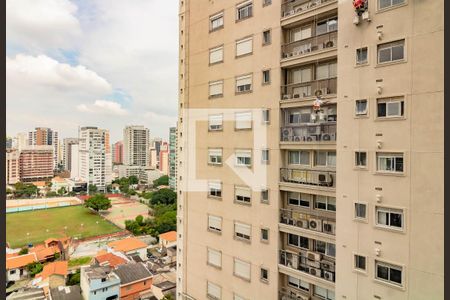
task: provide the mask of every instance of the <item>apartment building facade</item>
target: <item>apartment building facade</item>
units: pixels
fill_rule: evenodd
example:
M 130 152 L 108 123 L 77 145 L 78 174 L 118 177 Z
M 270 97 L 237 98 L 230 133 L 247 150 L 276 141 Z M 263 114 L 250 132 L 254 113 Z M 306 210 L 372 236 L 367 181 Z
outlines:
M 170 128 L 169 137 L 169 184 L 170 188 L 175 189 L 176 189 L 176 176 L 177 178 L 176 169 L 177 168 L 176 161 L 177 139 L 177 129 L 176 127 L 172 127 Z
M 121 141 L 117 141 L 119 142 L 114 143 L 112 147 L 112 151 L 113 163 L 116 164 L 122 164 L 123 162 L 123 142 Z
M 100 129 L 97 127 L 81 127 L 79 130 L 79 177 L 89 185 L 95 185 L 99 191 L 106 191 L 106 186 L 112 182 L 112 162 L 110 140 L 109 135 L 109 131 L 104 129 Z
M 60 161 L 60 152 L 59 139 L 58 132 L 51 129 L 52 128 L 40 127 L 36 127 L 34 131 L 30 131 L 28 134 L 28 145 L 33 146 L 41 146 L 46 145 L 53 146 L 53 168 L 56 169 Z
M 149 135 L 149 130 L 143 126 L 126 126 L 123 131 L 123 161 L 124 165 L 136 166 L 140 166 L 145 167 L 148 165 L 148 157 Z
M 40 145 L 38 146 L 28 146 L 28 148 L 25 148 L 20 151 L 19 160 L 19 166 L 20 182 L 26 182 L 45 181 L 52 178 L 54 174 L 53 170 L 53 147 L 46 145 Z
M 19 170 L 20 170 L 19 166 L 20 166 L 19 162 L 20 152 L 16 149 L 7 149 L 6 152 L 6 184 L 8 185 L 12 185 L 16 183 L 20 180 L 20 174 Z
M 359 1 L 356 8 L 351 1 L 321 0 L 276 1 L 272 0 L 232 1 L 181 0 L 179 18 L 179 104 L 177 161 L 178 216 L 177 299 L 443 299 L 443 1 L 427 4 L 404 0 Z M 261 169 L 262 164 L 265 168 L 261 187 L 247 184 L 244 174 Z M 253 142 L 262 134 L 267 140 L 258 145 Z M 433 199 L 426 204 L 419 199 L 429 198 L 431 192 Z M 201 180 L 206 183 L 200 188 L 192 187 Z
M 64 139 L 63 140 L 63 153 L 62 162 L 64 169 L 64 170 L 71 171 L 72 169 L 72 155 L 78 155 L 78 153 L 74 153 L 78 150 L 78 147 L 73 145 L 78 145 L 78 138 L 66 138 Z

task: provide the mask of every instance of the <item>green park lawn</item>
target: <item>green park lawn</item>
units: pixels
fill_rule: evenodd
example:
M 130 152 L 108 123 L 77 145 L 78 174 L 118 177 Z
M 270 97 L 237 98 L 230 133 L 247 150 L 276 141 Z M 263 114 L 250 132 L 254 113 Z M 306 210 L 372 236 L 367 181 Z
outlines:
M 21 247 L 30 243 L 35 244 L 43 242 L 46 238 L 53 237 L 57 238 L 66 236 L 83 238 L 112 233 L 120 231 L 121 229 L 110 223 L 83 206 L 72 206 L 70 207 L 58 208 L 6 214 L 6 239 L 13 248 Z

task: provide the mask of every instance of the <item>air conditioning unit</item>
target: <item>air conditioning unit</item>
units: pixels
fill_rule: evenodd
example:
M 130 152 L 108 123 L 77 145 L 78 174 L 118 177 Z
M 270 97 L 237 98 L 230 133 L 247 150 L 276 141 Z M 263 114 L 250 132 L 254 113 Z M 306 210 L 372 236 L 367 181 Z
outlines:
M 309 296 L 299 295 L 297 293 L 297 300 L 310 300 L 310 297 Z
M 330 48 L 334 46 L 334 42 L 331 40 L 325 43 L 325 48 Z
M 282 137 L 283 141 L 287 141 L 292 137 L 293 133 L 293 129 L 289 127 L 287 127 L 282 129 Z
M 333 182 L 333 180 L 330 174 L 324 173 L 319 173 L 317 179 L 318 177 L 318 183 L 321 185 L 332 186 Z
M 322 221 L 319 219 L 309 219 L 309 229 L 311 230 L 318 231 L 322 231 Z
M 299 142 L 303 140 L 302 139 L 300 136 L 294 136 L 294 140 L 295 142 Z
M 310 268 L 309 273 L 314 276 L 321 277 L 321 270 L 316 268 Z
M 297 223 L 297 227 L 299 227 L 307 229 L 309 228 L 309 225 L 307 220 L 298 220 Z
M 300 98 L 300 94 L 293 94 L 293 98 Z
M 308 251 L 306 255 L 308 259 L 308 260 L 315 261 L 320 261 L 321 257 L 321 254 L 319 253 Z
M 319 135 L 321 131 L 321 126 L 319 125 L 312 125 L 307 127 L 308 133 L 310 135 Z
M 319 112 L 318 117 L 319 115 L 319 120 L 321 121 L 325 121 L 327 116 L 322 112 Z
M 329 261 L 325 260 L 322 260 L 321 263 L 322 269 L 326 271 L 329 271 L 334 272 L 335 270 L 335 266 L 334 262 Z
M 325 141 L 335 141 L 336 139 L 336 133 L 323 133 L 321 137 L 322 140 Z
M 327 116 L 327 121 L 336 121 L 337 119 L 337 115 L 335 114 L 330 114 L 328 115 Z
M 335 222 L 328 221 L 324 221 L 323 224 L 323 232 L 333 234 L 335 234 L 336 226 Z
M 328 271 L 324 271 L 324 279 L 329 280 L 327 281 L 332 281 L 333 283 L 334 279 L 334 275 L 333 273 Z
M 315 268 L 320 269 L 320 261 L 317 261 L 307 260 L 307 262 L 306 262 L 308 266 L 312 267 L 310 268 Z
M 288 94 L 284 94 L 282 97 L 283 101 L 284 100 L 290 99 L 291 96 Z
M 306 139 L 306 141 L 311 142 L 312 141 L 316 141 L 317 139 L 317 137 L 313 135 L 309 136 L 307 136 Z

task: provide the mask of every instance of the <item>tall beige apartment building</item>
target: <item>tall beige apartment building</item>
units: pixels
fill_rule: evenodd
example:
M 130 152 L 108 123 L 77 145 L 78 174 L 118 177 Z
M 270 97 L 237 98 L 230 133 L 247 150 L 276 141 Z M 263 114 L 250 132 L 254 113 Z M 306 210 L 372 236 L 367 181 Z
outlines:
M 354 1 L 319 0 L 309 1 L 254 0 L 246 1 L 181 0 L 179 17 L 180 29 L 179 105 L 177 162 L 178 216 L 177 299 L 327 299 L 444 299 L 443 139 L 444 120 L 443 71 L 443 1 L 382 0 Z

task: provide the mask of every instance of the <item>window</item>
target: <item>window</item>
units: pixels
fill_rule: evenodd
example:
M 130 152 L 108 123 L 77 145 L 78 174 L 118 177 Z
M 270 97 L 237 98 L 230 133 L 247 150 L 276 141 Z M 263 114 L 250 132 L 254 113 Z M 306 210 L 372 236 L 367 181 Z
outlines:
M 221 186 L 221 182 L 208 182 L 208 196 L 211 197 L 220 198 L 222 197 Z
M 362 271 L 366 271 L 366 257 L 364 256 L 359 255 L 355 254 L 354 257 L 354 268 L 357 270 Z
M 404 3 L 404 0 L 378 0 L 378 9 L 384 9 L 395 6 L 399 5 Z
M 403 284 L 403 277 L 402 279 L 403 267 L 391 264 L 390 264 L 375 260 L 375 269 L 376 271 L 375 278 L 381 280 L 397 285 L 402 286 Z
M 262 149 L 262 159 L 261 157 L 262 163 L 268 164 L 266 163 L 269 163 L 269 150 L 267 149 Z
M 315 166 L 331 167 L 335 167 L 336 165 L 336 152 L 334 151 L 316 151 L 315 154 Z
M 306 27 L 301 27 L 295 28 L 290 31 L 290 41 L 293 42 L 298 41 L 309 38 L 312 36 L 312 30 L 311 26 L 304 26 Z
M 262 112 L 262 119 L 263 123 L 270 123 L 270 110 L 268 109 L 263 109 Z
M 270 84 L 270 70 L 265 70 L 263 71 L 262 72 L 262 84 Z
M 367 99 L 364 99 L 360 100 L 356 100 L 355 105 L 355 113 L 358 117 L 359 116 L 367 115 L 367 108 L 368 106 Z
M 363 47 L 356 50 L 356 64 L 359 65 L 366 64 L 368 61 L 368 49 L 367 47 Z
M 244 129 L 251 129 L 252 127 L 252 112 L 237 112 L 239 113 L 235 113 L 235 129 L 239 129 L 237 130 Z
M 323 241 L 315 240 L 315 250 L 318 252 L 328 256 L 335 257 L 336 250 L 335 249 L 335 244 L 329 243 Z
M 211 131 L 221 131 L 223 128 L 223 115 L 221 114 L 217 114 L 219 115 L 209 115 L 208 118 L 208 129 Z
M 272 4 L 272 0 L 263 0 L 263 6 L 271 5 Z
M 318 22 L 316 28 L 316 35 L 319 35 L 327 33 L 327 32 L 336 31 L 338 27 L 338 22 L 337 17 L 332 17 L 334 18 L 331 18 Z
M 208 248 L 207 251 L 207 263 L 210 265 L 221 268 L 221 259 L 222 255 L 221 251 L 213 250 L 215 249 Z
M 310 155 L 309 151 L 288 151 L 288 162 L 289 164 L 300 165 L 310 165 Z
M 311 109 L 307 108 L 306 109 L 290 110 L 288 116 L 288 122 L 291 124 L 310 123 L 311 121 L 311 113 L 312 113 Z
M 247 262 L 241 260 L 237 258 L 234 258 L 234 275 L 242 278 L 248 280 L 250 280 L 251 270 L 251 264 Z
M 366 219 L 367 217 L 367 205 L 363 203 L 355 203 L 355 218 L 358 219 Z
M 221 232 L 222 224 L 222 218 L 217 216 L 209 215 L 208 216 L 208 226 L 209 230 L 217 232 Z
M 265 228 L 261 228 L 261 241 L 268 242 L 269 240 L 269 229 Z
M 403 228 L 403 210 L 383 207 L 378 207 L 377 205 L 376 210 L 376 225 L 380 227 L 384 227 L 398 230 L 402 230 Z
M 247 38 L 236 41 L 236 57 L 242 56 L 247 54 L 251 54 L 252 52 L 253 37 L 249 37 Z
M 251 165 L 251 150 L 236 150 L 235 155 L 236 156 L 236 160 L 235 165 L 238 166 L 243 166 L 250 167 Z
M 403 173 L 404 169 L 404 164 L 403 153 L 377 153 L 377 171 L 381 172 L 398 173 Z
M 271 42 L 271 30 L 266 30 L 262 32 L 263 36 L 263 46 L 265 45 L 269 45 Z
M 293 234 L 288 234 L 288 244 L 293 246 L 302 248 L 307 249 L 309 249 L 309 239 L 305 237 L 300 236 Z
M 223 96 L 223 80 L 219 80 L 219 81 L 210 82 L 209 85 L 209 97 L 211 98 L 215 97 L 219 97 Z
M 237 294 L 234 293 L 234 295 L 233 300 L 246 300 L 246 299 L 242 297 Z
M 334 197 L 330 197 L 319 195 L 317 195 L 316 194 L 314 204 L 315 202 L 315 209 L 321 210 L 336 211 L 336 198 Z
M 309 283 L 303 281 L 299 279 L 288 275 L 288 285 L 296 288 L 301 289 L 305 291 L 309 291 L 310 290 Z
M 219 30 L 217 29 L 223 28 L 224 24 L 224 16 L 223 12 L 222 12 L 210 17 L 210 31 Z
M 387 98 L 377 99 L 377 117 L 380 118 L 401 117 L 404 116 L 404 101 L 403 97 L 395 97 L 393 98 Z
M 401 41 L 397 41 L 378 45 L 378 64 L 390 62 L 400 61 L 404 59 L 404 40 L 399 40 Z
M 216 300 L 220 300 L 221 298 L 221 287 L 208 281 L 207 284 L 207 297 L 210 299 Z
M 223 46 L 220 46 L 209 50 L 209 63 L 212 64 L 223 62 Z
M 236 93 L 241 93 L 248 92 L 252 90 L 252 75 L 250 74 L 251 75 L 247 75 L 236 77 Z
M 316 71 L 316 79 L 319 80 L 324 79 L 333 78 L 337 76 L 337 63 L 335 62 L 331 62 L 329 63 L 321 64 L 317 66 Z
M 269 273 L 268 269 L 264 268 L 260 268 L 260 280 L 264 282 L 268 282 L 269 280 Z
M 355 166 L 358 167 L 367 167 L 367 152 L 355 152 Z
M 321 298 L 321 299 L 330 300 L 335 300 L 335 296 L 334 291 L 328 290 L 322 287 L 315 285 L 314 286 L 314 296 L 317 296 Z
M 299 206 L 303 207 L 308 208 L 310 207 L 310 203 L 312 196 L 313 195 L 295 192 L 288 192 L 288 204 L 291 205 Z
M 235 187 L 235 201 L 240 203 L 249 204 L 251 201 L 251 192 L 250 188 L 246 187 Z
M 248 241 L 250 241 L 251 237 L 251 226 L 247 224 L 236 222 L 234 224 L 234 228 L 235 236 L 236 238 L 241 239 Z
M 248 1 L 237 6 L 237 9 L 236 20 L 242 20 L 248 18 L 252 16 L 253 5 L 251 1 Z
M 302 68 L 295 69 L 290 73 L 292 76 L 290 84 L 291 83 L 301 83 L 310 82 L 312 79 L 312 68 L 310 67 L 306 67 Z
M 212 148 L 208 149 L 208 162 L 209 164 L 220 165 L 222 164 L 222 149 L 218 148 Z
M 269 190 L 267 189 L 262 189 L 261 192 L 261 202 L 264 203 L 269 203 Z

